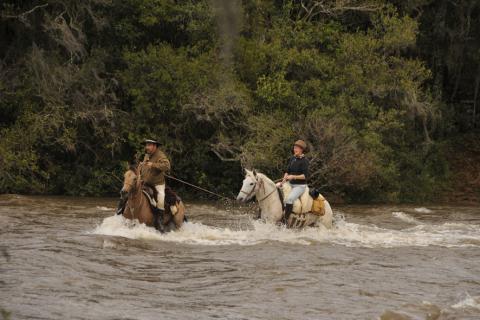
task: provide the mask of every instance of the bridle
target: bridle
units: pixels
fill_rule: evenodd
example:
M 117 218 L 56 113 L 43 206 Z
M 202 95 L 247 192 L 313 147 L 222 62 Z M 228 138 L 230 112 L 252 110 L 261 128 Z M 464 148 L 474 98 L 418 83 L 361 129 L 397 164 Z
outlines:
M 250 192 L 243 191 L 243 190 L 244 189 L 240 190 L 240 193 L 246 194 L 246 199 L 249 199 L 253 194 L 256 190 L 256 188 L 258 184 L 258 180 L 255 179 L 255 184 L 251 190 L 250 191 Z
M 127 185 L 131 187 L 128 193 L 128 200 L 127 204 L 129 208 L 133 218 L 135 218 L 135 209 L 139 207 L 134 205 L 134 199 L 138 197 L 138 192 L 142 190 L 142 185 L 141 187 L 142 182 L 140 178 L 139 172 L 138 171 L 133 173 L 137 174 L 136 175 L 135 179 L 130 183 L 125 183 L 125 185 Z M 140 200 L 141 202 L 141 197 Z
M 255 184 L 251 191 L 249 192 L 248 193 L 242 190 L 240 190 L 240 192 L 246 194 L 246 199 L 249 199 L 256 190 L 256 189 L 259 184 L 261 189 L 263 187 L 264 192 L 265 190 L 265 185 L 262 179 L 260 182 L 256 179 L 255 180 Z M 258 202 L 260 202 L 267 199 L 269 197 L 276 191 L 276 189 L 275 187 L 272 191 L 260 199 L 257 199 Z
M 129 189 L 129 194 L 132 190 L 132 186 L 133 188 L 136 185 L 137 181 L 137 180 L 139 176 L 140 175 L 136 174 L 138 173 L 132 170 L 128 170 L 133 172 L 134 175 L 135 173 L 135 178 L 133 178 L 131 182 L 124 182 L 124 186 L 127 186 Z
M 123 184 L 129 188 L 129 192 L 128 190 L 129 194 L 132 190 L 132 187 L 136 184 L 132 182 L 126 183 L 128 182 L 126 182 Z

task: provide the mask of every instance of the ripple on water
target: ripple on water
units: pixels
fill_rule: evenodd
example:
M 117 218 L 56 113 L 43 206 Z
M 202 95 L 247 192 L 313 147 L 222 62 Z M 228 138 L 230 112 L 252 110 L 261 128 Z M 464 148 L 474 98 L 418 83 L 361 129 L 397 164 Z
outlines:
M 0 196 L 0 307 L 10 312 L 12 319 L 40 318 L 45 319 L 213 319 L 420 319 L 447 319 L 478 319 L 479 309 L 480 220 L 477 208 L 435 206 L 430 213 L 418 212 L 409 206 L 346 206 L 336 211 L 335 228 L 331 230 L 313 228 L 295 231 L 251 220 L 244 207 L 227 210 L 220 206 L 188 204 L 189 220 L 180 231 L 169 234 L 161 234 L 151 228 L 114 216 L 115 199 L 52 198 Z

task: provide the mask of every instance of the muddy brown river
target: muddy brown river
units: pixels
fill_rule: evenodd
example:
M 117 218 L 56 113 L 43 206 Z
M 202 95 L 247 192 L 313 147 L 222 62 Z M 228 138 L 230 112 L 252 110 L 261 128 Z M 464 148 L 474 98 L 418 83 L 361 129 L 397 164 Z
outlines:
M 480 209 L 476 207 L 442 206 L 334 206 L 335 226 L 333 230 L 313 229 L 294 231 L 254 221 L 249 208 L 229 207 L 212 203 L 188 203 L 187 208 L 190 221 L 178 232 L 163 235 L 150 228 L 129 222 L 114 214 L 115 199 L 100 199 L 1 195 L 0 200 L 0 319 L 133 319 L 430 319 L 480 319 Z

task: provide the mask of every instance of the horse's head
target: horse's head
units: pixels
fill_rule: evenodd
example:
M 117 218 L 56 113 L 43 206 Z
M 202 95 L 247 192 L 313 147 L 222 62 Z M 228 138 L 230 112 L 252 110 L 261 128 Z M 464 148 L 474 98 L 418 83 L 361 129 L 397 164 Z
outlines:
M 253 198 L 254 195 L 256 190 L 259 183 L 259 178 L 255 170 L 251 171 L 247 169 L 245 169 L 246 175 L 245 173 L 245 178 L 243 181 L 242 187 L 236 199 L 239 201 L 246 202 Z
M 136 183 L 137 177 L 136 173 L 135 172 L 131 167 L 124 175 L 124 181 L 123 186 L 120 192 L 122 199 L 124 199 L 134 188 Z

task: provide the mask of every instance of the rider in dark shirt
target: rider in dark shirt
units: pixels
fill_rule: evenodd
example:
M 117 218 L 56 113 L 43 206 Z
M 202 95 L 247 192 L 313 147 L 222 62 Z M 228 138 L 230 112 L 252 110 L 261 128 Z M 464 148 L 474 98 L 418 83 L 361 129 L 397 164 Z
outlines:
M 299 140 L 295 142 L 293 150 L 294 154 L 289 160 L 286 172 L 281 183 L 281 185 L 287 181 L 291 184 L 292 188 L 290 193 L 285 201 L 285 221 L 288 221 L 288 219 L 293 210 L 293 205 L 294 201 L 300 197 L 305 191 L 307 186 L 307 181 L 309 174 L 308 172 L 309 168 L 309 162 L 304 154 L 308 148 L 304 140 Z
M 287 168 L 287 174 L 289 175 L 300 176 L 300 178 L 296 178 L 289 181 L 293 185 L 304 185 L 307 183 L 306 180 L 308 177 L 309 161 L 303 154 L 299 156 L 292 156 L 289 160 Z

